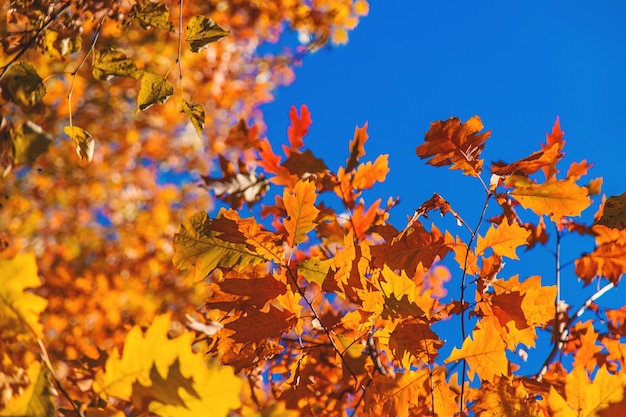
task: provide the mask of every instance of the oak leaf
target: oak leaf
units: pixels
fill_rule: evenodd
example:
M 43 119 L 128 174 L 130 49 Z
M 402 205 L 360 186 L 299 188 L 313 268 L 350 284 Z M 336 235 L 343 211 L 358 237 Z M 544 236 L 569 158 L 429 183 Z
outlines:
M 500 176 L 507 176 L 512 174 L 519 175 L 530 175 L 538 171 L 554 164 L 564 156 L 559 151 L 560 149 L 558 145 L 553 146 L 536 152 L 518 161 L 508 164 L 501 162 L 494 162 L 492 165 L 492 174 Z
M 463 170 L 464 175 L 479 176 L 482 170 L 483 160 L 479 158 L 486 142 L 492 131 L 480 133 L 484 126 L 478 116 L 474 116 L 462 124 L 458 118 L 451 118 L 446 121 L 439 121 L 432 123 L 425 137 L 425 143 L 417 147 L 416 153 L 421 159 L 432 158 L 426 163 L 436 166 L 444 166 L 451 165 L 450 169 Z
M 496 229 L 495 225 L 491 225 L 484 237 L 478 236 L 476 250 L 476 254 L 483 254 L 487 248 L 491 248 L 497 254 L 501 256 L 505 256 L 511 259 L 519 259 L 515 251 L 520 246 L 527 244 L 527 240 L 530 235 L 529 231 L 515 223 L 509 224 L 509 220 L 505 218 Z
M 429 379 L 429 375 L 428 370 L 421 370 L 415 371 L 411 370 L 403 373 L 397 374 L 393 377 L 385 375 L 375 374 L 372 379 L 372 383 L 368 387 L 364 395 L 364 404 L 363 409 L 367 416 L 374 417 L 386 416 L 409 417 L 411 408 L 416 407 L 420 400 L 428 396 L 428 393 L 425 388 L 425 384 Z
M 564 135 L 565 132 L 561 130 L 559 117 L 557 116 L 551 132 L 551 133 L 546 134 L 546 144 L 541 144 L 542 149 L 545 150 L 551 148 L 556 148 L 560 153 L 563 148 L 565 144 Z M 547 180 L 554 178 L 558 172 L 556 165 L 563 155 L 561 154 L 560 158 L 554 160 L 551 164 L 542 168 L 544 173 Z
M 316 194 L 316 185 L 313 181 L 300 180 L 292 190 L 286 189 L 284 193 L 283 198 L 288 217 L 283 222 L 287 235 L 286 243 L 291 247 L 294 247 L 307 239 L 307 233 L 314 229 L 316 225 L 315 221 L 319 212 L 315 206 Z
M 39 362 L 35 361 L 29 364 L 26 374 L 30 383 L 18 396 L 13 397 L 8 400 L 0 412 L 0 416 L 13 417 L 21 416 L 36 417 L 48 417 L 57 415 L 53 401 L 53 389 L 50 380 L 50 374 L 47 367 Z
M 295 106 L 291 106 L 289 114 L 289 118 L 291 122 L 287 133 L 289 141 L 291 151 L 298 150 L 304 146 L 303 138 L 308 132 L 309 127 L 312 123 L 311 114 L 306 105 L 302 105 L 300 109 L 300 116 Z M 289 155 L 289 151 L 287 149 L 285 154 Z
M 368 124 L 367 122 L 361 127 L 356 126 L 353 138 L 350 142 L 349 147 L 350 155 L 346 162 L 345 172 L 350 173 L 358 164 L 360 158 L 365 155 L 364 145 L 368 138 L 367 130 Z
M 624 229 L 626 228 L 626 192 L 625 192 L 618 196 L 610 196 L 604 203 L 602 212 L 595 224 L 603 225 L 611 228 Z

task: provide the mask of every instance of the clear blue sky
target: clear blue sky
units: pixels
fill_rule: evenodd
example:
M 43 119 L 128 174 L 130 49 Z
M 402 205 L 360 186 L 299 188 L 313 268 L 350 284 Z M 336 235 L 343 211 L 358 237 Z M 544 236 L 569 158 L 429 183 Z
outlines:
M 626 111 L 626 2 L 616 0 L 599 2 L 567 1 L 371 1 L 370 13 L 352 34 L 348 46 L 324 50 L 306 58 L 303 67 L 297 69 L 295 83 L 278 91 L 276 101 L 263 107 L 268 127 L 268 136 L 277 150 L 280 142 L 286 142 L 287 116 L 290 105 L 308 104 L 314 123 L 304 143 L 333 170 L 346 161 L 354 127 L 368 121 L 370 139 L 366 146 L 367 158 L 375 159 L 378 154 L 389 153 L 391 171 L 386 182 L 365 198 L 369 204 L 379 197 L 400 196 L 401 204 L 392 212 L 392 223 L 402 228 L 408 215 L 435 192 L 439 192 L 471 223 L 477 219 L 484 196 L 479 184 L 459 172 L 428 166 L 415 155 L 415 147 L 421 144 L 431 122 L 456 116 L 463 120 L 479 114 L 486 128 L 493 131 L 483 153 L 486 169 L 493 160 L 515 161 L 537 150 L 559 114 L 566 141 L 563 172 L 571 162 L 586 159 L 594 165 L 588 178 L 604 177 L 603 192 L 612 196 L 626 191 L 624 169 L 626 149 L 623 124 Z M 534 254 L 537 258 L 511 270 L 505 276 L 521 271 L 523 276 L 542 274 L 547 282 L 553 282 L 553 260 L 545 249 Z M 565 241 L 565 260 L 593 249 L 593 241 Z M 592 290 L 565 293 L 566 298 L 576 307 Z M 606 296 L 600 304 L 614 306 L 621 305 L 624 295 L 615 290 L 613 296 Z M 571 266 L 563 272 L 569 289 L 576 280 Z M 595 206 L 584 213 L 588 220 L 595 210 Z

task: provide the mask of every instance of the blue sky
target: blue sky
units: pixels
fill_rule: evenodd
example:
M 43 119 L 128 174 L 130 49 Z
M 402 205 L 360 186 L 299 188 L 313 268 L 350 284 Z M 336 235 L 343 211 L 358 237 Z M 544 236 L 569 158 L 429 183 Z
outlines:
M 263 107 L 268 129 L 267 135 L 276 148 L 286 141 L 289 106 L 308 104 L 314 122 L 304 143 L 333 170 L 345 162 L 355 126 L 369 122 L 366 158 L 375 159 L 378 154 L 388 153 L 391 170 L 387 181 L 365 197 L 369 204 L 379 197 L 400 196 L 401 204 L 392 211 L 392 224 L 403 228 L 407 215 L 438 191 L 472 225 L 478 217 L 484 195 L 478 182 L 457 172 L 427 165 L 414 154 L 431 122 L 455 116 L 465 120 L 474 115 L 480 116 L 486 128 L 493 131 L 483 153 L 486 169 L 495 160 L 515 161 L 537 150 L 559 114 L 567 142 L 562 171 L 566 171 L 570 162 L 586 159 L 594 165 L 588 178 L 604 177 L 603 192 L 610 196 L 626 191 L 623 169 L 625 149 L 622 121 L 626 114 L 626 2 L 613 0 L 604 2 L 554 1 L 501 2 L 497 1 L 371 1 L 369 14 L 351 35 L 348 45 L 321 51 L 306 58 L 302 67 L 297 69 L 295 84 L 278 90 L 275 101 Z M 546 249 L 536 251 L 523 263 L 510 270 L 508 276 L 520 271 L 522 275 L 541 274 L 547 282 L 553 282 L 554 260 Z M 564 261 L 593 248 L 593 241 L 571 238 L 564 242 Z M 565 296 L 576 308 L 593 289 L 566 292 Z M 614 291 L 613 296 L 605 296 L 599 304 L 615 307 L 622 304 L 623 292 Z M 573 267 L 569 266 L 563 273 L 569 288 L 576 288 Z M 586 220 L 594 214 L 597 205 L 585 212 Z

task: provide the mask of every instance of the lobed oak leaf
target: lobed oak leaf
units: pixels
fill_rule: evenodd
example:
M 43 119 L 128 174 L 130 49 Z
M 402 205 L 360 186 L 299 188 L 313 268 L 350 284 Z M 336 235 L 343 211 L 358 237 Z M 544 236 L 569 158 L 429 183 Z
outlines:
M 356 126 L 353 138 L 350 142 L 349 147 L 350 155 L 346 162 L 345 172 L 350 173 L 358 164 L 359 159 L 366 154 L 364 147 L 364 145 L 368 138 L 367 129 L 369 123 L 365 122 L 364 126 L 360 128 Z
M 34 254 L 19 254 L 11 259 L 0 259 L 0 340 L 10 340 L 15 337 L 31 339 L 43 337 L 43 327 L 40 321 L 40 315 L 47 306 L 47 301 L 43 298 L 25 290 L 29 288 L 35 288 L 41 286 Z
M 596 225 L 591 229 L 596 235 L 596 242 L 597 246 L 593 252 L 589 254 L 585 254 L 575 261 L 575 273 L 588 284 L 597 276 L 602 276 L 617 284 L 620 278 L 626 271 L 626 230 L 611 229 L 601 225 Z
M 492 174 L 503 177 L 514 174 L 528 176 L 546 167 L 556 164 L 563 156 L 560 152 L 560 148 L 557 144 L 553 146 L 536 152 L 520 160 L 510 164 L 507 164 L 501 161 L 492 163 Z
M 472 333 L 472 336 L 465 339 L 460 349 L 455 347 L 449 356 L 445 361 L 446 364 L 460 360 L 466 360 L 469 367 L 468 372 L 470 381 L 477 374 L 481 380 L 485 380 L 493 383 L 496 377 L 508 375 L 509 369 L 509 363 L 505 353 L 506 345 L 498 333 L 498 329 L 490 321 L 480 321 Z
M 323 260 L 318 257 L 315 257 L 303 260 L 297 263 L 297 272 L 301 275 L 309 282 L 315 283 L 321 287 L 327 275 L 330 268 L 334 261 L 330 259 Z
M 215 42 L 230 34 L 230 32 L 225 30 L 219 26 L 216 22 L 209 18 L 204 16 L 194 16 L 189 21 L 186 29 L 187 31 L 186 39 L 192 52 L 197 52 L 204 48 L 206 48 L 210 43 Z
M 559 116 L 557 116 L 554 124 L 551 133 L 546 134 L 546 145 L 542 144 L 541 146 L 543 150 L 551 148 L 556 148 L 560 153 L 563 148 L 565 144 L 564 133 L 561 129 Z M 554 160 L 552 163 L 542 168 L 544 173 L 547 180 L 555 178 L 558 171 L 556 167 L 557 162 L 563 157 L 562 153 L 559 158 Z
M 322 158 L 317 158 L 308 148 L 303 152 L 291 152 L 286 161 L 281 164 L 281 166 L 287 168 L 292 175 L 295 175 L 300 178 L 304 178 L 308 176 L 322 174 L 329 170 Z
M 412 370 L 391 376 L 376 374 L 373 376 L 372 381 L 365 392 L 363 410 L 367 416 L 372 417 L 388 416 L 407 417 L 412 416 L 411 409 L 413 408 L 430 394 L 424 388 L 430 377 L 427 369 L 415 371 Z
M 626 192 L 625 192 L 618 196 L 611 196 L 604 202 L 602 211 L 595 223 L 601 225 L 622 230 L 626 228 Z
M 514 187 L 510 194 L 523 207 L 531 210 L 539 216 L 545 215 L 549 215 L 553 222 L 559 222 L 564 216 L 579 216 L 585 209 L 591 205 L 591 201 L 588 196 L 588 192 L 587 188 L 579 186 L 572 181 L 551 179 L 544 183 L 540 184 L 531 184 L 527 186 Z
M 430 129 L 425 136 L 425 143 L 417 147 L 416 153 L 421 159 L 432 158 L 426 163 L 436 166 L 444 166 L 451 165 L 451 169 L 463 170 L 464 175 L 477 176 L 482 172 L 483 159 L 478 159 L 491 132 L 478 133 L 484 128 L 479 116 L 474 116 L 461 124 L 460 119 L 452 117 L 446 121 L 439 121 L 431 123 Z
M 371 189 L 376 182 L 384 182 L 389 171 L 388 162 L 388 154 L 378 156 L 374 163 L 370 162 L 360 164 L 355 171 L 351 181 L 351 186 L 359 190 Z
M 545 413 L 539 408 L 534 395 L 531 394 L 520 381 L 505 377 L 498 377 L 494 383 L 482 382 L 480 389 L 472 390 L 468 396 L 470 401 L 475 401 L 474 411 L 482 417 L 520 416 L 531 417 L 545 417 Z
M 492 224 L 487 231 L 484 238 L 479 235 L 477 240 L 476 249 L 476 254 L 484 254 L 487 248 L 491 248 L 493 252 L 501 256 L 505 256 L 511 259 L 519 259 L 515 251 L 519 246 L 526 245 L 531 232 L 515 223 L 511 223 L 505 218 L 497 228 Z
M 439 349 L 445 344 L 430 328 L 429 324 L 425 321 L 413 319 L 408 319 L 397 325 L 390 335 L 388 344 L 394 359 L 406 369 L 422 363 L 433 363 L 438 354 Z
M 9 398 L 0 411 L 0 416 L 13 417 L 23 416 L 34 417 L 49 417 L 58 415 L 53 399 L 54 388 L 52 386 L 50 379 L 50 373 L 47 367 L 40 362 L 35 361 L 30 363 L 26 372 L 29 382 L 28 386 L 21 391 L 19 395 Z
M 302 105 L 300 109 L 300 114 L 299 116 L 296 107 L 292 105 L 289 113 L 289 117 L 291 124 L 288 128 L 287 136 L 288 136 L 290 146 L 289 150 L 294 151 L 301 149 L 304 145 L 303 138 L 308 132 L 309 127 L 312 123 L 311 114 L 306 105 Z M 289 155 L 289 151 L 286 149 L 286 154 Z
M 217 268 L 231 268 L 242 270 L 250 266 L 265 262 L 265 258 L 249 248 L 246 243 L 234 243 L 226 240 L 233 237 L 215 230 L 220 224 L 219 220 L 223 213 L 218 214 L 217 219 L 210 219 L 206 212 L 197 212 L 183 222 L 174 237 L 174 253 L 173 262 L 176 267 L 183 270 L 194 266 L 196 279 L 202 279 Z M 241 236 L 245 242 L 245 237 Z
M 287 331 L 295 326 L 297 319 L 291 311 L 286 309 L 282 311 L 271 305 L 268 312 L 263 312 L 257 309 L 250 309 L 242 316 L 238 319 L 227 324 L 224 327 L 235 332 L 229 337 L 236 342 L 246 344 L 253 342 L 265 340 L 269 338 L 279 338 Z
M 307 233 L 314 229 L 316 225 L 315 221 L 319 212 L 315 206 L 316 192 L 316 186 L 314 182 L 303 180 L 299 180 L 291 191 L 286 189 L 283 196 L 283 199 L 288 218 L 283 220 L 283 222 L 287 235 L 286 243 L 291 247 L 294 247 L 307 239 Z

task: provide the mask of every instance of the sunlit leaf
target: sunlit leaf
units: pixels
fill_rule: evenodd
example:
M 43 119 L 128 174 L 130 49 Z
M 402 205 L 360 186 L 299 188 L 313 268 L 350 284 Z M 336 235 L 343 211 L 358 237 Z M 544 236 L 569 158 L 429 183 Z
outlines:
M 308 132 L 309 127 L 312 123 L 311 114 L 306 105 L 302 105 L 300 111 L 300 116 L 295 106 L 291 106 L 289 114 L 289 118 L 291 123 L 288 129 L 288 133 L 287 133 L 291 150 L 298 150 L 304 146 L 303 138 Z
M 204 110 L 202 106 L 198 104 L 189 102 L 183 98 L 179 106 L 179 111 L 184 113 L 188 116 L 194 127 L 199 137 L 201 137 L 204 126 L 205 120 L 205 114 Z
M 9 99 L 23 107 L 31 107 L 40 102 L 46 94 L 46 89 L 43 83 L 43 79 L 39 75 L 34 65 L 29 62 L 18 62 L 10 66 L 6 72 L 0 83 L 3 90 L 7 93 Z
M 47 303 L 45 299 L 27 291 L 28 288 L 35 288 L 41 286 L 41 281 L 38 276 L 35 258 L 33 254 L 20 254 L 11 259 L 0 259 L 0 339 L 7 340 L 16 336 L 28 338 L 41 338 L 43 327 L 39 321 L 40 315 L 46 307 Z
M 133 60 L 127 57 L 125 53 L 120 50 L 110 48 L 106 48 L 102 50 L 96 51 L 92 68 L 93 77 L 99 80 L 108 80 L 115 76 L 122 76 L 131 77 L 137 79 L 141 76 L 142 71 L 138 69 Z
M 14 165 L 25 164 L 30 164 L 36 160 L 39 156 L 47 152 L 52 140 L 51 136 L 43 131 L 41 127 L 32 122 L 28 121 L 11 132 L 11 136 L 12 150 L 11 154 Z
M 91 135 L 86 131 L 81 128 L 74 126 L 64 126 L 64 132 L 73 139 L 76 145 L 76 152 L 78 156 L 82 159 L 86 159 L 90 162 L 93 157 L 95 145 L 95 141 Z
M 283 198 L 288 217 L 283 222 L 288 235 L 286 241 L 289 246 L 293 247 L 306 240 L 307 233 L 314 229 L 316 225 L 314 221 L 317 217 L 319 210 L 315 207 L 316 191 L 316 187 L 314 182 L 306 181 L 299 181 L 292 191 L 286 189 Z
M 144 111 L 155 104 L 162 104 L 166 102 L 173 93 L 174 91 L 172 84 L 163 77 L 150 73 L 144 72 L 142 77 L 140 89 L 137 100 L 138 111 Z
M 19 395 L 11 398 L 0 412 L 0 416 L 15 417 L 21 416 L 36 417 L 52 417 L 57 415 L 54 403 L 53 404 L 52 387 L 48 369 L 38 361 L 35 361 L 30 364 L 27 370 L 27 376 L 30 383 Z
M 477 240 L 476 253 L 480 254 L 490 247 L 496 253 L 501 256 L 505 256 L 511 259 L 519 259 L 515 251 L 520 246 L 526 245 L 531 232 L 515 223 L 509 224 L 508 219 L 504 219 L 502 223 L 496 228 L 493 224 L 488 230 L 484 238 L 479 235 Z
M 137 0 L 137 3 L 134 4 L 127 16 L 128 22 L 136 21 L 143 29 L 149 29 L 152 27 L 165 30 L 172 32 L 174 31 L 174 25 L 169 20 L 169 8 L 164 4 L 158 1 L 144 0 Z
M 197 52 L 206 47 L 211 43 L 216 41 L 230 34 L 230 32 L 223 29 L 214 21 L 208 17 L 200 16 L 193 16 L 187 25 L 187 31 L 186 40 L 191 48 L 192 52 Z
M 80 51 L 82 44 L 82 36 L 62 36 L 59 32 L 52 30 L 46 30 L 44 33 L 43 44 L 44 48 L 50 55 L 58 58 L 62 58 Z
M 302 274 L 309 282 L 313 282 L 321 286 L 328 273 L 328 272 L 333 261 L 332 259 L 322 260 L 318 257 L 308 259 L 298 262 L 297 267 L 298 273 Z
M 358 164 L 360 158 L 365 155 L 364 145 L 368 138 L 367 130 L 368 124 L 367 121 L 362 128 L 356 127 L 355 129 L 354 136 L 349 145 L 350 155 L 346 162 L 345 171 L 347 173 L 351 172 Z

